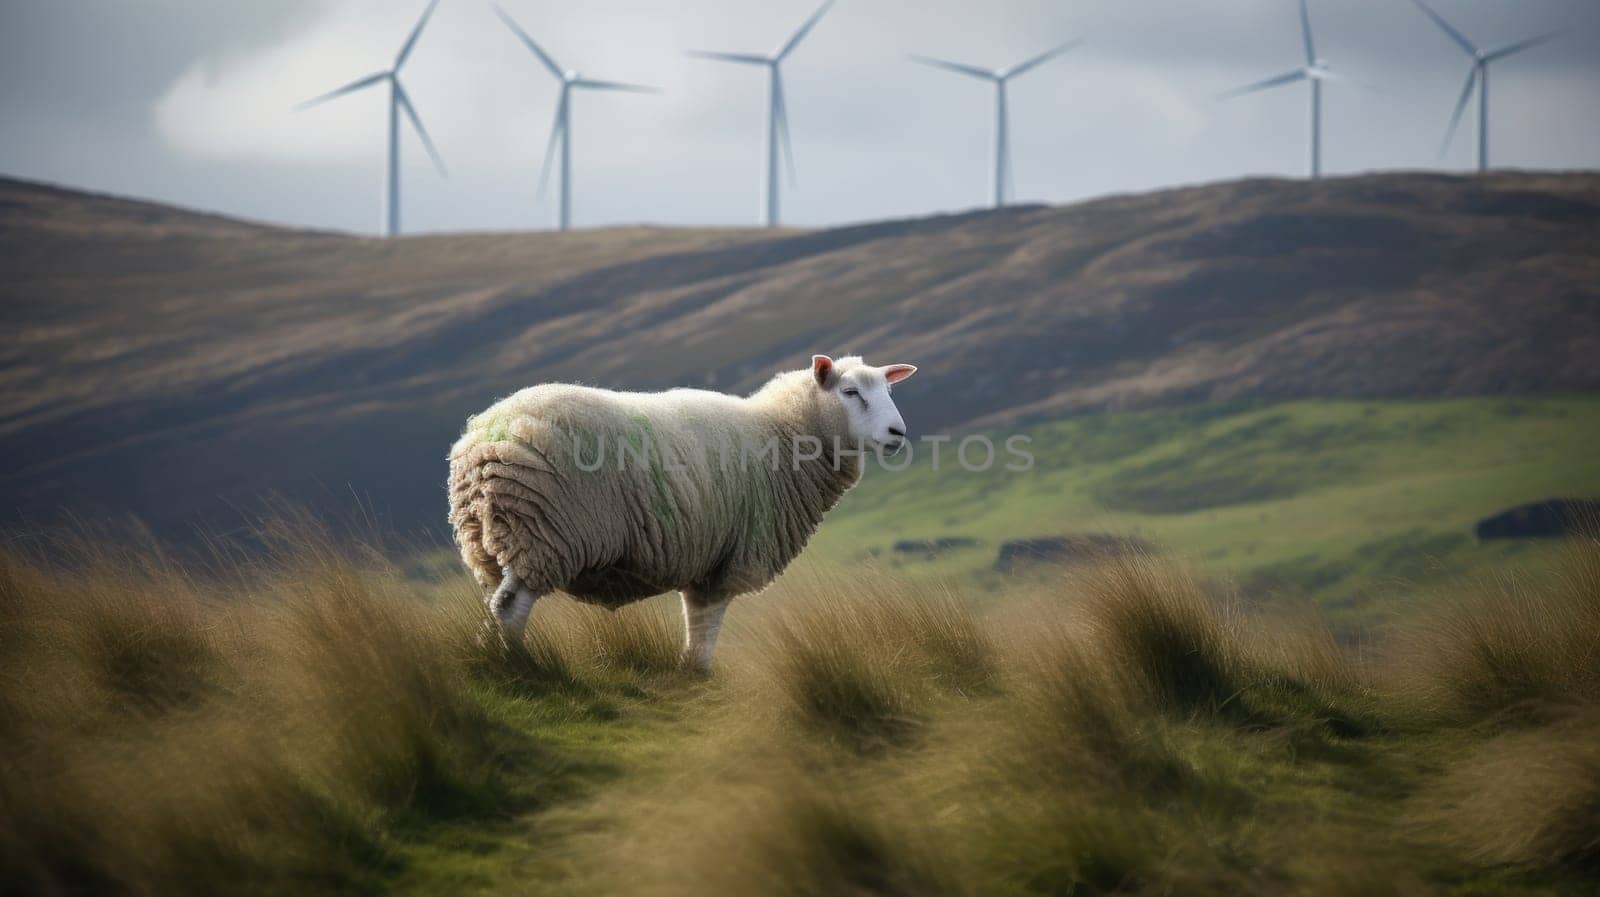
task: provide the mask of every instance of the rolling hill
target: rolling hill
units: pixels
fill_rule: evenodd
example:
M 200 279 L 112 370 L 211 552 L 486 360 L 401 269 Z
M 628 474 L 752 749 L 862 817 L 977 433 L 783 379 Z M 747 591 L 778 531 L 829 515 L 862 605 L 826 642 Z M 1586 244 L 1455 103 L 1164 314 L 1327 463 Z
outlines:
M 1564 395 L 1600 389 L 1600 174 L 1501 174 L 1480 178 L 1395 173 L 1315 182 L 1251 180 L 1052 207 L 1028 207 L 818 230 L 615 228 L 587 232 L 429 236 L 390 241 L 276 228 L 11 180 L 0 188 L 0 501 L 6 523 L 52 521 L 61 514 L 135 513 L 167 535 L 238 520 L 236 510 L 271 492 L 317 508 L 348 510 L 355 492 L 389 527 L 440 529 L 444 453 L 466 415 L 516 387 L 552 378 L 645 389 L 683 383 L 742 391 L 819 350 L 917 362 L 924 370 L 899 400 L 917 432 L 1036 423 L 1089 412 L 1241 400 Z
M 1316 400 L 1211 403 L 1111 414 L 1086 415 L 1004 429 L 1028 437 L 1033 469 L 1021 475 L 998 464 L 983 472 L 960 470 L 948 445 L 936 470 L 926 448 L 901 473 L 870 472 L 807 548 L 807 564 L 868 562 L 907 578 L 980 583 L 994 594 L 1033 580 L 1058 581 L 1060 561 L 1043 562 L 1034 543 L 1071 534 L 1079 540 L 1130 537 L 1232 582 L 1253 599 L 1313 598 L 1336 624 L 1355 632 L 1406 601 L 1424 599 L 1468 576 L 1543 569 L 1560 550 L 1557 540 L 1478 541 L 1474 522 L 1503 508 L 1561 495 L 1600 496 L 1600 397 L 1530 399 Z M 453 554 L 439 559 L 442 571 L 460 566 Z M 1016 553 L 1010 564 L 996 563 L 1006 545 Z

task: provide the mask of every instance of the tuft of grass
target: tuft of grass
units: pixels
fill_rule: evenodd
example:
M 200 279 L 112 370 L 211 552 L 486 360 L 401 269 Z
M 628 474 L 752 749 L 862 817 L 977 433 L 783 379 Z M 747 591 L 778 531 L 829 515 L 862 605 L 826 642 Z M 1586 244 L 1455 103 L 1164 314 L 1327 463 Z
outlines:
M 1570 540 L 1551 574 L 1541 578 L 1501 577 L 1471 586 L 1464 597 L 1445 598 L 1391 635 L 1386 646 L 1386 686 L 1408 716 L 1457 724 L 1469 724 L 1491 718 L 1541 717 L 1562 707 L 1600 702 L 1600 541 L 1587 537 Z
M 913 734 L 921 718 L 924 683 L 904 670 L 909 650 L 903 643 L 897 651 L 884 651 L 882 617 L 844 602 L 817 602 L 802 613 L 775 622 L 765 651 L 769 674 L 793 718 L 804 727 L 858 748 L 871 748 L 902 743 Z
M 125 601 L 127 595 L 99 594 L 85 590 L 84 601 L 101 603 L 82 618 L 87 625 L 77 632 L 86 674 L 93 676 L 114 702 L 130 710 L 153 712 L 193 706 L 213 683 L 220 664 L 217 646 L 200 615 L 204 609 L 180 597 L 155 605 Z
M 463 634 L 458 648 L 475 676 L 511 693 L 536 696 L 551 690 L 582 690 L 583 683 L 575 661 L 563 643 L 545 625 L 530 626 L 522 639 L 511 644 L 499 638 L 486 626 L 479 626 L 475 632 Z
M 567 608 L 566 628 L 573 630 L 571 637 L 577 650 L 586 655 L 589 662 L 601 668 L 644 677 L 673 676 L 679 671 L 683 639 L 681 625 L 670 609 L 670 602 L 651 601 L 632 604 L 616 610 L 607 610 L 588 605 L 577 604 Z
M 998 648 L 988 629 L 981 623 L 970 605 L 960 600 L 947 584 L 918 588 L 902 581 L 887 581 L 880 579 L 860 597 L 875 615 L 872 627 L 889 639 L 901 639 L 912 650 L 912 670 L 936 689 L 960 696 L 975 696 L 991 693 L 996 689 L 1000 666 Z
M 1185 782 L 1189 771 L 1170 746 L 1164 722 L 1150 708 L 1134 670 L 1103 661 L 1082 630 L 1058 624 L 1036 633 L 1028 646 L 1018 652 L 1013 671 L 1017 683 L 1006 707 L 1005 722 L 988 735 L 1003 746 L 993 759 L 1010 781 L 1073 787 L 1097 780 L 1119 782 L 1130 788 L 1166 790 Z
M 721 817 L 719 829 L 709 834 L 678 871 L 687 890 L 698 893 L 771 895 L 775 897 L 833 897 L 837 895 L 908 897 L 959 892 L 950 872 L 931 849 L 835 792 L 810 783 L 787 779 L 771 784 L 759 804 Z
M 483 760 L 493 754 L 487 718 L 464 686 L 462 667 L 442 646 L 451 643 L 454 626 L 396 592 L 394 581 L 372 578 L 348 566 L 319 565 L 294 576 L 298 593 L 288 597 L 280 611 L 291 666 L 281 693 L 294 695 L 306 715 L 327 720 L 322 737 L 329 767 L 341 782 L 358 787 L 372 803 L 425 817 L 447 815 L 495 805 L 495 785 Z
M 1590 705 L 1570 717 L 1532 731 L 1504 734 L 1481 744 L 1437 781 L 1419 802 L 1418 821 L 1475 860 L 1487 864 L 1519 864 L 1532 867 L 1570 865 L 1600 873 L 1600 705 Z
M 1019 793 L 1014 804 L 1003 812 L 996 807 L 988 831 L 977 847 L 986 878 L 1012 883 L 1016 893 L 1031 895 L 1090 895 L 1140 892 L 1161 876 L 1160 832 L 1149 813 L 1123 805 L 1104 805 L 1092 800 L 1068 801 L 1054 795 L 1046 801 L 1031 801 Z
M 761 617 L 764 631 L 755 633 L 756 650 L 745 652 L 765 686 L 761 693 L 772 697 L 800 727 L 860 750 L 907 744 L 939 700 L 971 698 L 993 693 L 999 686 L 1000 652 L 992 634 L 971 608 L 948 589 L 917 586 L 891 576 L 869 573 L 849 580 L 821 578 L 805 593 L 773 596 L 783 606 Z
M 1071 583 L 1079 593 L 1084 623 L 1101 661 L 1122 670 L 1154 706 L 1182 714 L 1220 713 L 1237 701 L 1247 685 L 1247 670 L 1237 646 L 1238 610 L 1219 601 L 1181 568 L 1137 554 L 1105 561 L 1077 575 Z

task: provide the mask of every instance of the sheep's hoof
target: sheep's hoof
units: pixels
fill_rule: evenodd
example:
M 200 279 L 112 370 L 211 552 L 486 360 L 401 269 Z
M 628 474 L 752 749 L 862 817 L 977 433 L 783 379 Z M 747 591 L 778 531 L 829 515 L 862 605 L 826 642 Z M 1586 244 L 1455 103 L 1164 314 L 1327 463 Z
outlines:
M 712 672 L 710 662 L 704 662 L 691 655 L 684 655 L 679 662 L 679 669 L 681 673 L 694 678 L 709 678 Z
M 486 620 L 480 628 L 476 638 L 476 643 L 479 649 L 486 651 L 506 652 L 512 648 L 512 643 L 507 637 L 504 629 L 496 620 Z

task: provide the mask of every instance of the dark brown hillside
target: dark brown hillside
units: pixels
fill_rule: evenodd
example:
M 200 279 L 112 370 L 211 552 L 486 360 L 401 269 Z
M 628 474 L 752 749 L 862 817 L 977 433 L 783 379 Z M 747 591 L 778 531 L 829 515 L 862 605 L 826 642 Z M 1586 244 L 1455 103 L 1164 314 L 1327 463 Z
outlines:
M 1377 396 L 1567 393 L 1600 389 L 1600 175 L 1499 175 L 1483 178 L 1399 174 L 1322 181 L 1243 181 L 1051 208 L 1029 207 L 808 232 L 638 228 L 573 233 L 436 236 L 390 242 L 257 226 L 151 205 L 0 180 L 0 508 L 35 521 L 67 509 L 135 511 L 165 528 L 216 515 L 269 491 L 347 507 L 352 488 L 403 527 L 435 525 L 442 514 L 443 454 L 465 415 L 515 387 L 552 378 L 645 388 L 688 383 L 742 391 L 819 349 L 915 361 L 924 369 L 901 402 L 917 430 L 1120 407 L 1242 397 Z

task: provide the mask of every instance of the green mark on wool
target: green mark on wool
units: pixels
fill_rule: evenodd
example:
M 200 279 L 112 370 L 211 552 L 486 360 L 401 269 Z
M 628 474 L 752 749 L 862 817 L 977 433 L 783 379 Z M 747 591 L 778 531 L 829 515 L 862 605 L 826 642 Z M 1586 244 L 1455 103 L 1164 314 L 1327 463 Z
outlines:
M 558 431 L 562 440 L 558 453 L 563 457 L 569 457 L 579 470 L 586 474 L 602 470 L 614 460 L 609 454 L 620 446 L 620 439 L 614 444 L 605 431 L 583 426 L 579 420 L 561 420 Z
M 469 417 L 464 432 L 486 442 L 497 442 L 510 441 L 515 438 L 511 432 L 513 416 L 510 412 L 501 411 L 483 413 Z
M 647 470 L 652 464 L 646 439 L 651 433 L 651 425 L 647 418 L 637 415 L 632 418 L 635 427 L 626 431 L 618 441 L 618 450 L 617 462 L 620 468 L 631 464 Z M 627 448 L 623 448 L 625 441 Z
M 778 518 L 776 497 L 773 493 L 763 489 L 753 490 L 756 504 L 756 523 L 765 531 L 769 530 L 776 525 Z
M 768 539 L 778 524 L 777 500 L 773 490 L 775 485 L 770 476 L 762 476 L 760 472 L 765 461 L 757 461 L 747 458 L 734 461 L 736 467 L 745 499 L 741 502 L 746 521 L 756 535 Z
M 635 450 L 641 454 L 645 453 L 644 443 L 646 438 L 654 435 L 653 426 L 648 417 L 641 415 L 634 415 L 632 419 L 637 429 L 629 431 L 628 440 Z
M 664 474 L 659 465 L 652 465 L 651 472 L 655 488 L 654 510 L 664 525 L 670 527 L 676 527 L 676 516 Z
M 634 415 L 632 419 L 637 428 L 628 433 L 628 441 L 638 455 L 644 458 L 645 467 L 651 477 L 654 489 L 652 506 L 656 515 L 666 529 L 676 526 L 676 515 L 665 473 L 663 454 L 667 449 L 662 440 L 657 439 L 652 421 L 646 415 Z

